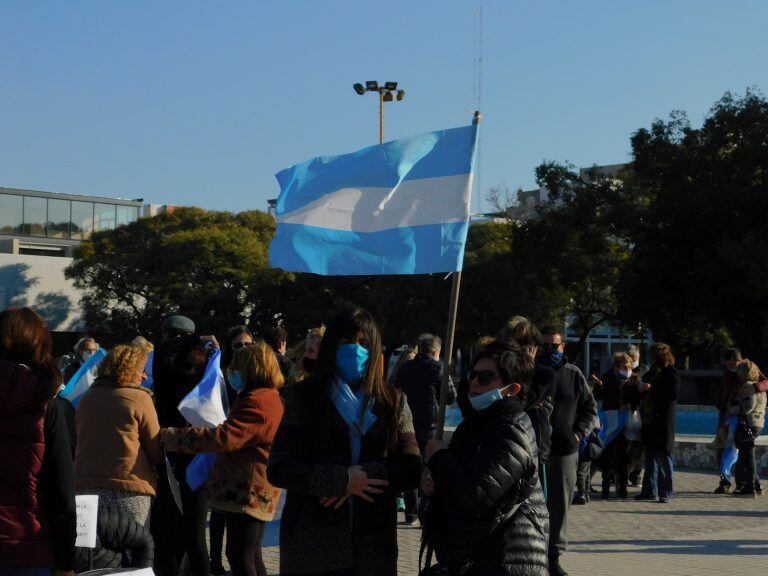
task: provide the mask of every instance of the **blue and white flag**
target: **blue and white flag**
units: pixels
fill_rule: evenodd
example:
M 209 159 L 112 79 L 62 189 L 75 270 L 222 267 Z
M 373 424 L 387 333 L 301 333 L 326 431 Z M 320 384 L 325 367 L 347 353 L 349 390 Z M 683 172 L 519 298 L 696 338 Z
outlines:
M 208 362 L 201 380 L 177 406 L 178 410 L 190 425 L 202 427 L 215 427 L 226 420 L 226 413 L 222 401 L 222 394 L 225 383 L 220 366 L 221 353 L 220 349 L 215 349 Z
M 140 383 L 141 385 L 149 389 L 153 389 L 153 370 L 154 350 L 149 351 L 147 361 L 144 368 L 144 372 L 146 375 L 146 379 Z
M 604 447 L 611 443 L 622 431 L 627 423 L 628 415 L 627 410 L 600 410 L 598 414 L 601 426 L 599 432 Z
M 106 349 L 101 348 L 94 352 L 89 358 L 70 379 L 60 394 L 60 396 L 66 399 L 76 408 L 79 403 L 80 399 L 84 393 L 88 391 L 96 377 L 96 369 L 107 354 Z
M 190 425 L 213 428 L 226 421 L 226 413 L 222 400 L 225 395 L 225 381 L 220 366 L 221 350 L 216 348 L 209 359 L 201 381 L 178 405 L 178 409 Z M 202 453 L 195 456 L 186 469 L 186 481 L 192 490 L 196 490 L 206 482 L 215 459 L 215 453 Z
M 315 158 L 283 170 L 275 175 L 282 189 L 276 204 L 277 230 L 270 247 L 270 261 L 272 266 L 286 270 L 324 275 L 362 275 L 421 274 L 461 270 L 470 215 L 470 200 L 477 133 L 477 125 L 434 132 L 370 147 L 350 154 Z

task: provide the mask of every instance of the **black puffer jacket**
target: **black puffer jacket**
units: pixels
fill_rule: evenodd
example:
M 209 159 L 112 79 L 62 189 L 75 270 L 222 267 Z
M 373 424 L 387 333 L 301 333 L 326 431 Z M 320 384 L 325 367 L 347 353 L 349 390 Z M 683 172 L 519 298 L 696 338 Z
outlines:
M 112 568 L 118 568 L 122 565 L 123 556 L 126 551 L 130 551 L 130 568 L 146 568 L 152 566 L 154 557 L 154 543 L 149 528 L 138 523 L 127 513 L 100 505 L 98 513 L 97 532 L 97 545 L 92 554 L 93 561 L 92 565 L 93 569 Z M 83 572 L 89 570 L 88 549 L 84 548 L 77 548 L 76 572 Z
M 548 543 L 549 517 L 538 475 L 538 453 L 534 432 L 529 418 L 518 401 L 508 397 L 469 417 L 456 428 L 448 449 L 437 452 L 428 463 L 437 490 L 430 502 L 424 536 L 434 550 L 439 563 L 458 573 L 469 559 L 471 565 L 465 574 L 537 576 L 548 575 Z

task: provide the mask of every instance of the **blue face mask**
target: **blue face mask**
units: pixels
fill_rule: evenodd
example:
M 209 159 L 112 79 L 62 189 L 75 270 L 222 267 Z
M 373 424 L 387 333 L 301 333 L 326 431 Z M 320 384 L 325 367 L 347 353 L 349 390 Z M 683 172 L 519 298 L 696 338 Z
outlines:
M 336 362 L 339 374 L 342 379 L 349 384 L 355 383 L 363 378 L 367 369 L 370 356 L 369 351 L 361 345 L 354 343 L 339 344 L 336 355 Z
M 245 389 L 245 384 L 243 380 L 240 372 L 235 370 L 236 371 L 230 371 L 228 374 L 229 385 L 233 388 L 232 389 L 239 393 Z
M 469 399 L 472 406 L 476 411 L 481 411 L 489 407 L 498 401 L 503 399 L 502 390 L 506 389 L 509 386 L 504 386 L 502 389 L 496 388 L 476 396 L 470 396 Z
M 545 349 L 537 358 L 542 365 L 550 367 L 556 367 L 561 365 L 563 361 L 564 354 L 556 349 Z

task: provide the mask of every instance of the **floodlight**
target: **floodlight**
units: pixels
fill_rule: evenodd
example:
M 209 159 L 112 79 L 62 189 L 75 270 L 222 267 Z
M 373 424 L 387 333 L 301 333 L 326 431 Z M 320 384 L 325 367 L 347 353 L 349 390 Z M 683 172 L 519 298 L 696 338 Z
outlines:
M 392 92 L 388 92 L 388 91 L 383 93 L 383 101 L 388 102 L 390 102 L 394 100 L 394 96 Z
M 397 99 L 398 101 L 402 101 L 404 99 L 405 95 L 405 91 L 403 90 L 399 90 L 397 93 Z
M 366 90 L 365 89 L 362 84 L 358 83 L 354 83 L 353 87 L 357 94 L 362 95 L 364 94 Z
M 385 89 L 392 91 L 395 91 L 397 88 L 397 82 L 386 82 L 385 85 Z
M 379 89 L 378 82 L 376 81 L 366 81 L 366 89 L 370 91 L 378 91 Z

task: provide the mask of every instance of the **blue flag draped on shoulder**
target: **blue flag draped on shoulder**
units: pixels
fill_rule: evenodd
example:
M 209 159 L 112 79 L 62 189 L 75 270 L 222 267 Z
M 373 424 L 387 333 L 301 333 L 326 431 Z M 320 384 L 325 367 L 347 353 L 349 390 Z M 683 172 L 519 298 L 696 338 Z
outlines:
M 362 275 L 421 274 L 461 270 L 468 227 L 477 125 L 464 127 L 439 131 L 377 145 L 350 154 L 315 158 L 283 170 L 275 175 L 282 189 L 276 205 L 277 230 L 270 247 L 271 266 L 289 271 L 313 273 L 323 275 Z
M 100 348 L 90 356 L 70 379 L 60 394 L 61 397 L 67 399 L 75 408 L 79 403 L 80 399 L 90 388 L 96 377 L 96 369 L 107 354 L 106 349 Z

